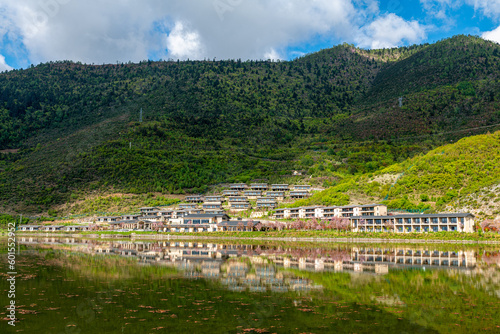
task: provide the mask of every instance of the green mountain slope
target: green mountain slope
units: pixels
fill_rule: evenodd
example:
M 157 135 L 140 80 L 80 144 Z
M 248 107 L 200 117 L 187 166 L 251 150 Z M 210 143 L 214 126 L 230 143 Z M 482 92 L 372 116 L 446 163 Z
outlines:
M 308 199 L 295 203 L 296 206 L 318 204 L 335 205 L 344 204 L 352 200 L 386 201 L 389 207 L 395 209 L 409 209 L 454 210 L 466 208 L 480 215 L 500 215 L 500 130 L 494 133 L 469 137 L 462 139 L 455 143 L 439 147 L 430 151 L 424 155 L 418 155 L 399 164 L 395 164 L 376 173 L 347 177 L 330 189 L 318 193 Z
M 218 61 L 157 62 L 95 66 L 63 62 L 43 64 L 27 69 L 0 74 L 0 149 L 20 149 L 18 154 L 0 154 L 0 209 L 39 212 L 94 191 L 143 193 L 150 192 L 177 193 L 206 191 L 209 185 L 235 181 L 246 182 L 257 179 L 273 182 L 290 181 L 287 176 L 293 169 L 306 169 L 320 185 L 330 186 L 354 175 L 378 171 L 447 142 L 494 129 L 500 121 L 500 88 L 499 45 L 474 37 L 458 36 L 435 44 L 383 50 L 361 50 L 345 44 L 288 62 Z M 143 107 L 144 121 L 139 123 L 139 111 Z M 397 100 L 399 96 L 404 96 L 402 107 Z

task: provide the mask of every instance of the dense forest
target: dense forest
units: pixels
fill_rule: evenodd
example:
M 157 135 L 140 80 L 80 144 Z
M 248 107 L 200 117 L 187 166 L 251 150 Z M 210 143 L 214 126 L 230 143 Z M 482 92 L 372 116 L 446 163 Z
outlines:
M 167 193 L 206 192 L 211 185 L 225 182 L 263 180 L 274 182 L 283 181 L 295 169 L 306 170 L 309 176 L 317 176 L 325 187 L 334 186 L 345 177 L 374 173 L 460 138 L 498 129 L 500 121 L 500 45 L 470 36 L 458 36 L 432 44 L 380 50 L 363 50 L 344 44 L 293 60 L 280 62 L 228 60 L 220 61 L 145 61 L 138 64 L 88 65 L 66 61 L 48 63 L 0 74 L 0 151 L 0 210 L 40 212 L 95 191 L 139 193 L 156 192 Z

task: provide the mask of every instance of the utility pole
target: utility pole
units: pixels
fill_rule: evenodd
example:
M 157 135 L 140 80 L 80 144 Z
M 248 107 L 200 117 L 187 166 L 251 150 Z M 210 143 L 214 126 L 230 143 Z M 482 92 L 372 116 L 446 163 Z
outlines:
M 140 118 L 139 122 L 142 123 L 143 121 L 143 110 L 141 107 L 140 114 Z
M 403 97 L 399 97 L 398 102 L 399 100 L 399 107 L 402 107 L 403 105 Z

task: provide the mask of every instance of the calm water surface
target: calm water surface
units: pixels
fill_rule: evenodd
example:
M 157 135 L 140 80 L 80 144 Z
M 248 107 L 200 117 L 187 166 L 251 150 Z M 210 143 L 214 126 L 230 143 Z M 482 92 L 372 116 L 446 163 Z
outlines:
M 65 238 L 18 238 L 16 299 L 18 320 L 15 327 L 8 326 L 4 320 L 0 325 L 0 333 L 274 333 L 470 333 L 483 332 L 500 333 L 500 249 L 491 247 L 465 248 L 460 245 L 423 246 L 310 244 L 302 245 L 271 244 L 255 245 L 177 241 L 163 242 L 100 241 Z M 3 240 L 0 275 L 7 277 L 6 244 Z M 2 279 L 0 304 L 8 305 L 6 280 Z M 6 317 L 6 309 L 1 308 L 2 318 Z

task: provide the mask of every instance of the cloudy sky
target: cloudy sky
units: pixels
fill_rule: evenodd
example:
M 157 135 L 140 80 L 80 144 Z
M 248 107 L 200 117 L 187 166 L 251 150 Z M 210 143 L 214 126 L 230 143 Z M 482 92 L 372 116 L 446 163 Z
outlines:
M 365 48 L 383 48 L 435 41 L 458 34 L 470 34 L 500 42 L 500 0 L 113 0 L 0 0 L 0 71 L 16 68 L 25 68 L 32 64 L 54 60 L 70 60 L 96 64 L 161 59 L 290 59 L 344 42 Z

